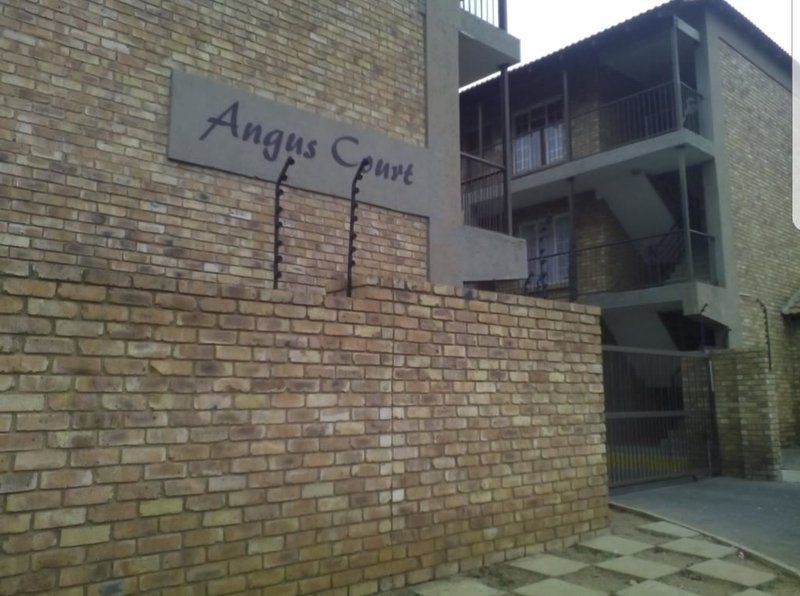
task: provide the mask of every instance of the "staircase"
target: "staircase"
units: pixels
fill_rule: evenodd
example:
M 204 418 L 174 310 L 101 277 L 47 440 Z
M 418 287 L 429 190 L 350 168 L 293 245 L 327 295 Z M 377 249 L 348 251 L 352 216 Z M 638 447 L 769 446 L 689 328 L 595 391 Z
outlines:
M 660 285 L 686 279 L 687 276 L 684 239 L 680 223 L 676 222 L 666 234 L 648 248 L 648 256 L 647 261 L 650 267 L 654 283 Z
M 596 185 L 597 196 L 603 198 L 630 239 L 643 238 L 664 234 L 674 226 L 677 220 L 667 207 L 665 201 L 651 183 L 647 176 L 641 174 L 626 176 L 615 176 L 604 180 Z M 644 243 L 641 248 L 645 249 L 648 245 Z M 646 254 L 641 255 L 646 258 Z

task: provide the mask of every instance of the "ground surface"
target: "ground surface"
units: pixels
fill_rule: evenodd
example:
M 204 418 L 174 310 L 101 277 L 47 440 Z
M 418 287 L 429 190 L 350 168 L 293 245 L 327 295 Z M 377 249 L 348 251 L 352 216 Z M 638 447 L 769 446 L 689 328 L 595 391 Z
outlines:
M 800 571 L 800 483 L 780 482 L 760 482 L 721 477 L 612 495 L 611 501 L 623 506 L 632 507 L 690 526 L 742 545 L 765 555 Z
M 691 594 L 714 596 L 732 595 L 755 596 L 766 594 L 785 596 L 800 594 L 800 579 L 755 560 L 731 547 L 681 527 L 630 513 L 611 511 L 611 534 L 586 541 L 563 552 L 538 555 L 490 566 L 449 579 L 436 581 L 390 592 L 391 596 L 498 596 L 512 594 L 524 596 L 588 596 L 604 594 L 619 594 L 623 596 L 677 596 Z

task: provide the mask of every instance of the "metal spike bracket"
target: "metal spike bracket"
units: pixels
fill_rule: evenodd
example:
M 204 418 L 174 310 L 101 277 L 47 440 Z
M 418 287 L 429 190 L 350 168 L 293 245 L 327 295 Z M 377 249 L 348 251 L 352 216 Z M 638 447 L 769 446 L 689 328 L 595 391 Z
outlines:
M 365 157 L 360 163 L 351 185 L 350 217 L 349 226 L 349 234 L 347 264 L 347 282 L 346 293 L 347 297 L 352 297 L 352 278 L 353 268 L 356 264 L 355 257 L 355 241 L 357 237 L 355 230 L 355 223 L 358 219 L 356 212 L 358 205 L 356 199 L 356 195 L 361 191 L 356 184 L 363 179 L 366 169 L 371 166 L 372 162 L 371 158 Z
M 288 178 L 287 172 L 289 167 L 295 163 L 295 159 L 291 156 L 289 156 L 283 166 L 275 183 L 274 220 L 273 272 L 273 288 L 277 289 L 281 273 L 278 264 L 284 260 L 280 252 L 280 248 L 283 244 L 280 238 L 280 230 L 283 226 L 281 219 L 281 214 L 283 210 L 281 203 L 281 197 L 285 194 L 282 185 Z

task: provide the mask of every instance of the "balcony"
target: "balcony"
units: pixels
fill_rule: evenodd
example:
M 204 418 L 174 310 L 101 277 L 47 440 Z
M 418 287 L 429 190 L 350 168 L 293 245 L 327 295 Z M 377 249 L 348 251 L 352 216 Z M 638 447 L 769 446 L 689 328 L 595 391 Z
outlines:
M 564 193 L 563 178 L 556 166 L 680 130 L 688 130 L 695 134 L 700 132 L 699 109 L 704 98 L 688 85 L 681 84 L 682 100 L 680 124 L 676 116 L 677 107 L 674 97 L 674 85 L 668 82 L 582 112 L 569 119 L 570 127 L 566 127 L 560 102 L 551 102 L 517 114 L 512 122 L 515 133 L 511 141 L 510 172 L 515 180 L 512 184 L 512 193 L 523 192 L 530 179 L 520 180 L 524 175 L 553 176 L 549 189 L 539 193 L 543 197 L 556 198 Z M 466 224 L 495 231 L 507 230 L 505 208 L 502 198 L 503 160 L 502 142 L 493 134 L 491 143 L 485 144 L 472 136 L 462 138 L 465 147 L 471 151 L 461 153 L 462 197 Z M 690 164 L 705 159 L 702 154 L 689 149 Z M 597 184 L 591 176 L 585 175 L 580 179 L 583 186 Z M 630 166 L 619 171 L 623 175 L 634 166 Z
M 459 30 L 459 85 L 463 87 L 497 72 L 501 65 L 509 65 L 517 63 L 520 57 L 519 40 L 507 33 L 507 19 L 506 0 L 460 0 L 461 23 Z
M 506 0 L 460 0 L 460 5 L 461 9 L 474 16 L 498 28 L 506 30 Z
M 700 108 L 704 97 L 686 84 L 681 84 L 681 104 L 682 120 L 678 122 L 674 83 L 667 82 L 592 108 L 581 111 L 569 119 L 569 126 L 563 121 L 563 106 L 542 106 L 530 112 L 535 125 L 525 126 L 518 115 L 515 122 L 515 135 L 513 141 L 513 175 L 519 176 L 568 161 L 587 157 L 609 150 L 683 129 L 700 134 Z M 557 108 L 556 118 L 551 117 Z
M 500 165 L 489 160 L 462 153 L 461 158 L 462 192 L 462 209 L 464 216 L 464 224 L 501 233 L 508 233 L 508 218 L 506 197 L 504 191 L 504 168 Z
M 715 237 L 696 231 L 690 231 L 691 268 L 687 256 L 685 231 L 676 227 L 668 233 L 601 245 L 578 248 L 573 252 L 543 253 L 529 262 L 530 274 L 521 290 L 528 294 L 542 297 L 563 298 L 571 296 L 575 298 L 595 294 L 630 291 L 693 281 L 699 281 L 714 284 L 718 283 L 715 268 Z

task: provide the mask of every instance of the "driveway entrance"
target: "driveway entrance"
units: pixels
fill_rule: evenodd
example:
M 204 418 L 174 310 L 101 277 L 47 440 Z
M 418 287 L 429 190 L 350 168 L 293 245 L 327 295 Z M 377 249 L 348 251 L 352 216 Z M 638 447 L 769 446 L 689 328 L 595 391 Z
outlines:
M 707 354 L 696 352 L 666 351 L 610 346 L 603 346 L 603 359 L 609 477 L 610 486 L 615 487 L 685 476 L 706 476 L 719 472 L 719 453 L 714 406 L 713 375 L 712 364 Z
M 666 486 L 630 489 L 612 494 L 611 503 L 629 507 L 707 532 L 767 556 L 800 572 L 800 483 L 751 481 L 721 477 L 705 479 L 697 482 L 674 483 Z

